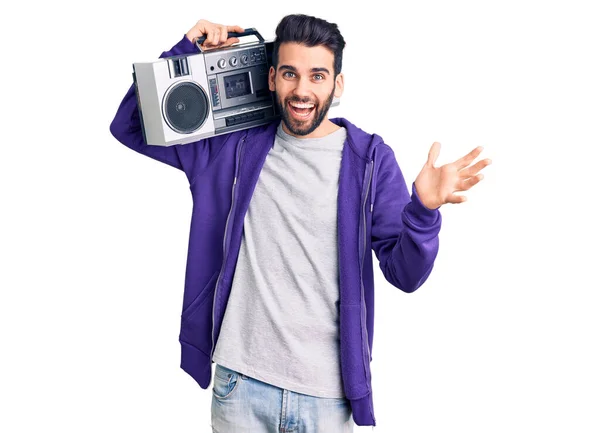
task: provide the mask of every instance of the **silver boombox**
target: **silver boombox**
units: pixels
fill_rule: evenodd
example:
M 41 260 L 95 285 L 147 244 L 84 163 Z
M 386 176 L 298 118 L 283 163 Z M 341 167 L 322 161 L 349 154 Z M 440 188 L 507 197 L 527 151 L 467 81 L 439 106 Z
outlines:
M 202 53 L 169 57 L 150 62 L 133 63 L 133 75 L 144 137 L 147 144 L 167 146 L 190 143 L 200 139 L 261 125 L 280 117 L 273 95 L 268 86 L 268 76 L 274 42 L 266 42 L 256 29 L 250 28 L 241 33 L 230 33 L 229 37 L 255 36 L 259 40 L 204 52 L 200 46 L 206 37 L 199 38 L 196 43 Z M 332 106 L 339 105 L 339 98 L 333 98 Z

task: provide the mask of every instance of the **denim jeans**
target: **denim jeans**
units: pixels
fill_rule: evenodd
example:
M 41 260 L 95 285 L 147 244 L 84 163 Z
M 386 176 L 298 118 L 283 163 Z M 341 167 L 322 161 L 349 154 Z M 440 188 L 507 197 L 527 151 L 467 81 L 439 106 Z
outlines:
M 326 398 L 311 396 L 280 388 L 252 378 L 220 365 L 216 364 L 212 391 L 211 424 L 214 433 L 317 433 L 352 433 L 354 424 L 351 414 L 350 402 L 345 398 Z

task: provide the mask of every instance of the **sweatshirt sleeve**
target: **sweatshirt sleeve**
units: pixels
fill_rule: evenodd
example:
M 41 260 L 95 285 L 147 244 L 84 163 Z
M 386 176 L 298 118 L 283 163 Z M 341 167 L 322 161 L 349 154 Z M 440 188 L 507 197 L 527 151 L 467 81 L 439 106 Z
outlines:
M 376 174 L 377 179 L 372 218 L 371 242 L 386 280 L 404 292 L 413 292 L 421 286 L 431 273 L 439 246 L 439 233 L 441 226 L 441 215 L 439 209 L 432 210 L 425 207 L 418 196 L 414 184 L 410 195 L 405 181 L 392 148 L 385 144 L 381 144 L 381 161 Z
M 139 114 L 135 85 L 132 84 L 124 97 L 110 126 L 111 133 L 118 141 L 135 151 L 182 170 L 190 177 L 193 166 L 200 164 L 210 158 L 208 146 L 208 140 L 204 139 L 195 142 L 182 145 L 162 146 L 147 145 L 144 139 Z M 185 35 L 171 50 L 163 52 L 159 58 L 163 58 L 183 54 L 197 54 L 201 52 Z

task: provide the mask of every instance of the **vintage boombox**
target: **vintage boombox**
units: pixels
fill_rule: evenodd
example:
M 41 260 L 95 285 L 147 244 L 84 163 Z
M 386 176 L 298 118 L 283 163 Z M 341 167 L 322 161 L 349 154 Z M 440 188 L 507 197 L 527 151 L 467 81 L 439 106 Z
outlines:
M 172 56 L 150 62 L 133 63 L 133 74 L 141 122 L 146 144 L 167 146 L 190 143 L 200 139 L 261 125 L 272 121 L 280 117 L 274 97 L 268 86 L 268 76 L 274 43 L 265 41 L 256 29 L 250 28 L 241 33 L 230 33 L 229 37 L 255 36 L 257 40 L 249 43 L 239 43 L 228 47 L 202 52 L 200 45 L 206 38 L 197 39 L 196 43 L 201 52 L 197 54 Z M 339 105 L 339 98 L 333 98 L 332 106 Z

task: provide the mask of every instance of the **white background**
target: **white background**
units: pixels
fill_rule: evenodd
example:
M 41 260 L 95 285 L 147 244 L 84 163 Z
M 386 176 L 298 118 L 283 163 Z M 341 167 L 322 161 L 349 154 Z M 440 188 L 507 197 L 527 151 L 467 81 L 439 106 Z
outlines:
M 343 116 L 392 145 L 407 181 L 414 181 L 434 140 L 442 143 L 439 164 L 452 161 L 480 144 L 493 163 L 462 205 L 444 205 L 439 254 L 431 277 L 416 293 L 408 295 L 391 286 L 376 267 L 376 317 L 372 368 L 375 413 L 378 432 L 600 432 L 598 229 L 599 64 L 600 18 L 588 1 L 511 1 L 395 2 L 393 10 L 381 0 L 355 4 L 345 2 L 255 3 L 247 1 L 211 2 L 56 2 L 15 4 L 12 13 L 1 14 L 3 107 L 0 161 L 1 226 L 0 315 L 0 430 L 4 432 L 209 432 L 211 394 L 181 370 L 178 337 L 192 200 L 184 173 L 129 150 L 110 135 L 109 126 L 130 83 L 133 61 L 151 61 L 178 42 L 198 19 L 257 28 L 270 40 L 279 21 L 287 13 L 307 13 L 338 23 L 347 43 L 343 66 L 347 90 L 330 117 Z

